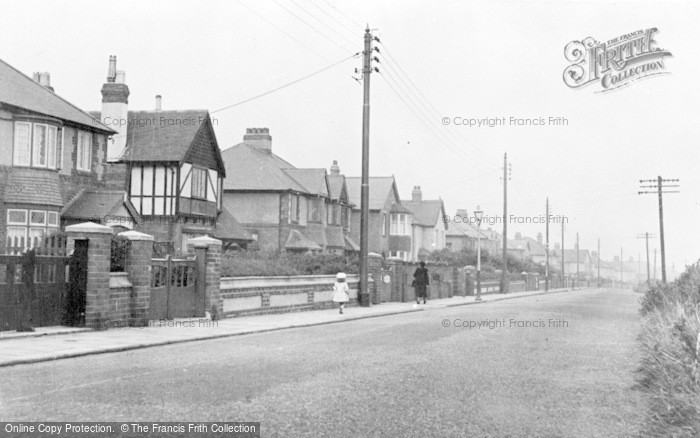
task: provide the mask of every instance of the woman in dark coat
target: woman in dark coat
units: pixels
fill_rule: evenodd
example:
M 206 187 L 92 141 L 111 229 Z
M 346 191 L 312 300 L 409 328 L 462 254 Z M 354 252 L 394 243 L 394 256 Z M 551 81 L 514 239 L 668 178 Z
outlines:
M 416 296 L 417 304 L 419 304 L 419 298 L 422 297 L 423 299 L 423 304 L 426 304 L 427 292 L 427 287 L 429 284 L 429 276 L 427 268 L 425 268 L 425 262 L 421 261 L 419 266 L 416 270 L 414 274 L 414 279 L 413 284 L 415 288 L 415 292 Z

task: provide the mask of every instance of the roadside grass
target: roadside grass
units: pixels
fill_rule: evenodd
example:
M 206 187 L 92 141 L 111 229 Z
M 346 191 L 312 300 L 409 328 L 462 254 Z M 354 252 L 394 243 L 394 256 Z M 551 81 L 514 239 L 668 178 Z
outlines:
M 637 290 L 644 293 L 641 299 L 642 327 L 639 339 L 642 351 L 642 358 L 638 373 L 638 383 L 648 398 L 648 411 L 646 417 L 644 436 L 659 437 L 690 437 L 700 435 L 700 308 L 700 262 L 688 267 L 686 272 L 673 283 L 665 285 L 655 281 L 643 290 Z

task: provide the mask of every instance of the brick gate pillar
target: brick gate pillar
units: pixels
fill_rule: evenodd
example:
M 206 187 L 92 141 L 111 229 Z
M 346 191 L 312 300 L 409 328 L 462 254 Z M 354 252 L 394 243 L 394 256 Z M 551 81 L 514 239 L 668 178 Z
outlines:
M 87 284 L 86 291 L 85 322 L 86 326 L 100 328 L 105 320 L 110 319 L 109 296 L 110 290 L 109 286 L 110 272 L 111 240 L 113 232 L 113 228 L 89 222 L 67 226 L 65 230 L 67 235 L 67 249 L 69 253 L 73 251 L 76 240 L 88 240 Z
M 135 322 L 140 323 L 149 320 L 151 284 L 151 274 L 152 268 L 151 261 L 152 257 L 154 236 L 132 230 L 120 233 L 118 235 L 130 240 L 130 246 L 126 256 L 125 269 L 132 284 L 130 316 Z
M 222 244 L 220 240 L 206 236 L 190 239 L 187 241 L 187 250 L 189 254 L 196 254 L 200 272 L 198 276 L 197 282 L 204 281 L 204 293 L 205 297 L 204 302 L 205 309 L 211 313 L 211 318 L 215 320 L 220 318 L 223 313 L 223 301 L 220 290 L 221 266 Z M 200 283 L 196 287 L 201 288 Z

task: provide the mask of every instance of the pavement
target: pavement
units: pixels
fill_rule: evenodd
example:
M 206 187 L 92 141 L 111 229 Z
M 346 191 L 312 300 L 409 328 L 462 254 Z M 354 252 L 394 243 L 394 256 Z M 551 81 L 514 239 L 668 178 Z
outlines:
M 244 335 L 293 328 L 315 326 L 391 315 L 458 306 L 484 304 L 489 302 L 570 291 L 570 289 L 553 289 L 546 292 L 542 290 L 501 294 L 484 294 L 481 302 L 475 302 L 475 296 L 434 299 L 414 307 L 414 303 L 389 302 L 367 307 L 346 307 L 344 315 L 340 315 L 337 309 L 332 309 L 229 318 L 216 321 L 204 319 L 183 319 L 152 321 L 145 327 L 120 327 L 97 331 L 90 328 L 74 328 L 61 326 L 36 328 L 36 332 L 0 332 L 0 367 L 49 361 L 90 355 L 125 351 L 171 344 Z

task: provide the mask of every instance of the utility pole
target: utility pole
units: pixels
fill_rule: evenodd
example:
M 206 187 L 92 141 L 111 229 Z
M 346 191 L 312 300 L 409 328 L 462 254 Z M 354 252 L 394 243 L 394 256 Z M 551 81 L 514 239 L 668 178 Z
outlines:
M 576 261 L 577 265 L 576 274 L 576 281 L 578 282 L 580 272 L 579 267 L 579 260 L 580 262 L 579 255 L 579 234 L 577 231 L 576 236 Z
M 564 238 L 565 228 L 564 219 L 562 215 L 561 220 L 562 224 L 561 237 L 561 264 L 562 280 L 565 281 L 565 263 Z M 564 284 L 563 287 L 566 287 L 566 284 Z
M 621 278 L 620 280 L 622 284 L 623 282 L 623 272 L 624 268 L 623 255 L 623 250 L 621 246 L 620 257 L 620 265 Z
M 502 252 L 503 268 L 501 282 L 501 293 L 507 293 L 508 289 L 508 275 L 507 252 L 507 224 L 508 220 L 507 211 L 507 183 L 509 178 L 510 170 L 508 166 L 507 153 L 504 153 L 503 180 L 504 199 L 503 210 L 503 245 Z
M 549 200 L 547 196 L 546 201 L 546 242 L 545 246 L 546 252 L 545 280 L 545 291 L 549 291 Z
M 360 281 L 359 288 L 361 303 L 362 306 L 369 306 L 369 297 L 368 282 L 369 278 L 368 265 L 369 243 L 369 153 L 370 126 L 370 76 L 373 70 L 371 64 L 372 60 L 371 55 L 372 50 L 371 46 L 371 42 L 377 39 L 372 37 L 369 27 L 367 26 L 364 36 L 363 69 L 363 85 L 364 89 L 363 100 L 362 152 L 361 198 L 361 212 L 360 255 Z M 375 67 L 373 71 L 379 71 Z
M 600 247 L 600 238 L 598 238 L 597 243 L 597 286 L 600 287 L 600 262 L 601 258 Z
M 641 185 L 640 188 L 647 189 L 656 189 L 654 190 L 646 190 L 638 191 L 638 194 L 658 194 L 660 236 L 661 262 L 661 268 L 662 282 L 666 283 L 665 246 L 663 216 L 663 193 L 679 193 L 679 190 L 664 191 L 664 188 L 679 188 L 679 184 L 666 184 L 664 187 L 664 183 L 675 183 L 679 182 L 679 179 L 663 179 L 659 175 L 656 180 L 639 180 L 640 183 L 654 183 L 647 185 Z
M 655 236 L 654 235 L 647 232 L 643 234 L 638 234 L 637 239 L 644 238 L 646 242 L 646 254 L 647 274 L 647 283 L 650 283 L 651 278 L 650 269 L 649 245 L 649 238 L 654 238 Z M 654 262 L 654 271 L 657 269 L 656 268 L 656 259 Z M 655 255 L 656 257 L 656 253 L 655 251 Z M 654 277 L 655 276 L 655 272 L 654 273 Z

